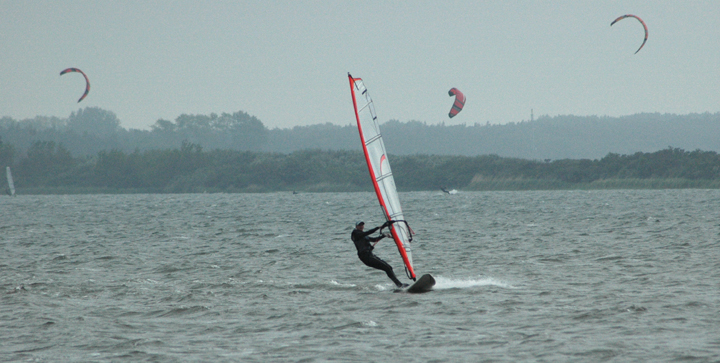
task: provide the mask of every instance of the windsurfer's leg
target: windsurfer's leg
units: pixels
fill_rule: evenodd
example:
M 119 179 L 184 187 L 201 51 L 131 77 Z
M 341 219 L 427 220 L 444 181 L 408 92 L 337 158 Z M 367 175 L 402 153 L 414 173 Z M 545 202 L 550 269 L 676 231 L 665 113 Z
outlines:
M 387 275 L 398 287 L 403 285 L 397 278 L 393 271 L 393 268 L 386 262 L 373 254 L 369 254 L 360 257 L 363 263 L 370 267 L 378 269 L 385 271 Z

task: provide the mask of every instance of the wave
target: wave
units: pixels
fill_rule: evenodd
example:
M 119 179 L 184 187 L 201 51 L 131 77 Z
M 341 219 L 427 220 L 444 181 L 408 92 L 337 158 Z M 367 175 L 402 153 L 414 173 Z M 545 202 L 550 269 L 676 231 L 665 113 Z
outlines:
M 330 283 L 331 285 L 339 287 L 352 288 L 354 288 L 358 285 L 354 284 L 344 283 L 340 283 L 334 280 L 331 280 Z
M 436 290 L 443 289 L 456 289 L 469 288 L 481 286 L 495 286 L 503 288 L 512 289 L 516 288 L 516 287 L 501 281 L 489 277 L 483 278 L 447 278 L 440 276 L 435 276 L 436 285 L 432 288 Z

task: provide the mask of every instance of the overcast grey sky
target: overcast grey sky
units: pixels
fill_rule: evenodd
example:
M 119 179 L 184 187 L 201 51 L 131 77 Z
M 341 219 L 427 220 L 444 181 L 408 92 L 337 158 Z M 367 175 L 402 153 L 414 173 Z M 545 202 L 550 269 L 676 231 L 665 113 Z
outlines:
M 38 115 L 65 117 L 81 107 L 99 107 L 116 113 L 125 128 L 147 128 L 159 118 L 171 120 L 182 114 L 202 114 L 244 111 L 259 118 L 268 128 L 327 123 L 343 125 L 354 123 L 347 72 L 363 79 L 375 102 L 379 119 L 417 120 L 432 123 L 460 124 L 516 122 L 529 119 L 531 108 L 538 115 L 601 115 L 618 116 L 644 112 L 679 113 L 720 111 L 720 1 L 578 1 L 138 1 L 0 1 L 0 115 L 21 119 Z M 466 108 L 452 120 L 446 116 L 453 102 L 446 92 L 455 86 L 467 95 Z M 644 35 L 640 22 L 629 18 L 610 26 L 611 21 L 622 14 L 636 14 L 646 21 L 650 35 L 644 48 L 635 55 Z M 76 103 L 84 89 L 84 79 L 78 73 L 59 76 L 61 69 L 79 67 L 90 77 L 90 95 L 80 104 Z

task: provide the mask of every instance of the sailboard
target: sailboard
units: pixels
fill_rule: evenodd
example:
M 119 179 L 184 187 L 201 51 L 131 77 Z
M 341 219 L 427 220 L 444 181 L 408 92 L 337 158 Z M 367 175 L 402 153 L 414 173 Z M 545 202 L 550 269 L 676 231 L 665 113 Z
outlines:
M 6 167 L 6 174 L 7 178 L 9 195 L 12 196 L 16 195 L 15 194 L 15 189 L 13 181 L 10 167 L 8 167 L 10 166 Z
M 429 274 L 424 274 L 413 284 L 406 289 L 405 292 L 410 293 L 422 293 L 430 291 L 436 282 L 434 278 Z
M 360 137 L 365 157 L 374 188 L 384 216 L 388 220 L 396 221 L 389 228 L 404 263 L 406 275 L 415 282 L 416 276 L 413 266 L 411 249 L 412 231 L 404 218 L 400 202 L 379 126 L 373 103 L 361 78 L 354 78 L 348 73 L 353 103 Z

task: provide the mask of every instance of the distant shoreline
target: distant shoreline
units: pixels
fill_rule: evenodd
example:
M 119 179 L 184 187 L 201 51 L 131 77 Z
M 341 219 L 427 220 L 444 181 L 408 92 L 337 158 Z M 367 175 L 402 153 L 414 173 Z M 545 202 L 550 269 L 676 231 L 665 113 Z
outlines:
M 288 154 L 243 152 L 227 150 L 203 151 L 201 146 L 186 142 L 178 149 L 157 150 L 127 154 L 118 150 L 102 151 L 92 158 L 74 157 L 62 146 L 49 142 L 39 142 L 12 164 L 7 158 L 5 164 L 12 167 L 16 194 L 92 194 L 189 193 L 349 192 L 373 191 L 363 152 L 308 150 Z M 673 189 L 695 188 L 720 189 L 720 155 L 712 151 L 686 151 L 673 147 L 652 153 L 637 153 L 630 155 L 609 154 L 601 159 L 571 159 L 539 161 L 486 155 L 473 157 L 428 155 L 391 156 L 393 177 L 398 191 L 434 191 L 442 187 L 461 191 L 508 190 Z M 12 147 L 3 145 L 7 154 L 12 156 Z M 3 190 L 9 184 L 0 181 Z
M 653 179 L 614 179 L 598 180 L 587 183 L 570 183 L 557 180 L 506 179 L 475 181 L 465 187 L 452 187 L 460 192 L 491 191 L 508 191 L 587 190 L 636 190 L 640 189 L 651 190 L 674 189 L 720 189 L 720 180 L 696 180 L 672 178 L 665 179 L 655 178 Z M 226 190 L 216 189 L 176 192 L 150 188 L 99 188 L 77 187 L 34 187 L 15 191 L 17 195 L 91 195 L 114 194 L 182 194 L 225 193 L 232 194 L 255 193 L 340 193 L 373 192 L 370 187 L 364 189 L 346 185 L 336 185 L 324 183 L 312 185 L 299 186 L 293 189 L 272 189 L 255 185 L 246 188 Z M 399 192 L 428 191 L 442 191 L 438 189 L 405 189 L 399 188 Z
M 607 179 L 597 180 L 590 182 L 572 183 L 555 180 L 527 180 L 523 179 L 511 180 L 499 180 L 475 181 L 463 189 L 467 191 L 516 190 L 599 190 L 626 189 L 720 189 L 720 180 L 695 180 L 676 178 L 661 178 L 639 179 L 634 178 L 632 179 Z

